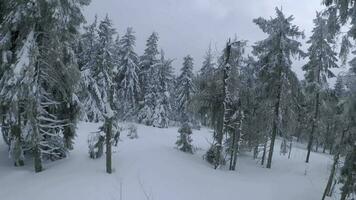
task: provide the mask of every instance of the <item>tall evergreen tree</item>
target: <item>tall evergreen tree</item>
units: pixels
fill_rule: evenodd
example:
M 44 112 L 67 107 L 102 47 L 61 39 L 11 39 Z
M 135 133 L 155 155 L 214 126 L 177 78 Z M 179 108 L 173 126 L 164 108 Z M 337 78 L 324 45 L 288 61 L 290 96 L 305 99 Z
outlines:
M 146 92 L 148 85 L 145 83 L 149 83 L 151 81 L 148 79 L 153 79 L 152 74 L 153 72 L 152 67 L 157 64 L 158 60 L 157 56 L 158 56 L 159 53 L 158 48 L 158 34 L 154 31 L 149 37 L 146 42 L 146 47 L 144 51 L 144 55 L 140 57 L 140 75 L 139 73 L 140 80 L 141 86 L 142 84 L 141 92 L 144 96 Z
M 146 48 L 143 55 L 140 59 L 140 76 L 139 74 L 141 89 L 141 98 L 143 98 L 143 104 L 138 117 L 139 122 L 143 123 L 147 125 L 152 125 L 153 121 L 156 104 L 156 100 L 158 97 L 156 85 L 157 85 L 157 75 L 158 71 L 157 66 L 159 66 L 159 61 L 157 57 L 158 55 L 158 33 L 153 32 L 148 39 L 146 43 Z
M 98 53 L 96 57 L 96 67 L 94 72 L 97 76 L 97 85 L 99 86 L 102 99 L 103 110 L 102 110 L 105 121 L 103 126 L 105 134 L 106 154 L 106 173 L 112 173 L 111 154 L 112 154 L 111 149 L 112 131 L 114 114 L 113 107 L 114 85 L 113 80 L 113 71 L 115 64 L 113 52 L 113 35 L 115 34 L 115 30 L 112 26 L 111 21 L 107 15 L 104 20 L 100 22 L 98 30 L 98 37 L 99 35 L 98 44 Z
M 134 50 L 136 38 L 134 35 L 134 30 L 130 27 L 131 28 L 127 28 L 125 35 L 121 38 L 119 43 L 120 47 L 119 54 L 119 62 L 120 62 L 118 70 L 117 79 L 116 77 L 117 82 L 117 86 L 118 94 L 120 101 L 120 106 L 118 106 L 120 109 L 121 117 L 126 119 L 128 118 L 132 118 L 136 111 L 139 98 L 140 91 L 140 87 L 138 74 L 140 73 L 139 64 L 139 60 L 137 55 Z
M 293 16 L 285 17 L 281 10 L 276 7 L 276 12 L 277 16 L 268 20 L 261 18 L 254 19 L 254 21 L 264 33 L 268 34 L 267 38 L 261 41 L 257 42 L 253 48 L 253 53 L 259 58 L 260 76 L 261 80 L 266 81 L 265 88 L 266 94 L 269 94 L 269 98 L 273 106 L 273 113 L 272 130 L 271 141 L 267 163 L 267 168 L 271 168 L 275 140 L 280 126 L 280 120 L 281 114 L 280 110 L 282 97 L 285 95 L 290 86 L 288 84 L 290 80 L 295 78 L 295 74 L 291 69 L 291 56 L 299 55 L 305 55 L 300 49 L 301 43 L 294 39 L 305 36 L 304 35 L 297 26 L 290 24 L 294 20 Z
M 209 45 L 209 47 L 206 53 L 203 63 L 202 67 L 199 74 L 200 76 L 205 77 L 212 73 L 214 71 L 214 67 L 215 65 L 213 56 L 211 48 L 211 45 Z
M 163 49 L 160 54 L 161 54 L 161 58 L 159 62 L 156 67 L 157 67 L 157 72 L 156 76 L 153 76 L 157 78 L 156 85 L 157 96 L 155 108 L 153 116 L 153 125 L 156 127 L 164 128 L 168 128 L 169 120 L 169 114 L 171 111 L 170 99 L 169 99 L 171 94 L 170 93 L 172 85 L 171 80 L 172 82 L 173 76 L 173 69 L 171 64 L 174 60 L 167 60 L 165 59 Z
M 74 90 L 79 74 L 74 53 L 74 48 L 78 34 L 78 27 L 84 20 L 81 10 L 82 5 L 87 5 L 89 1 L 72 2 L 66 1 L 56 1 L 50 2 L 42 0 L 39 1 L 13 1 L 9 2 L 14 9 L 10 10 L 1 25 L 0 36 L 2 40 L 0 49 L 4 59 L 1 63 L 0 69 L 4 69 L 0 82 L 1 104 L 9 106 L 13 110 L 7 109 L 4 114 L 8 116 L 15 115 L 15 123 L 9 117 L 2 122 L 10 122 L 14 125 L 11 138 L 15 138 L 15 142 L 11 140 L 10 145 L 16 145 L 9 148 L 15 150 L 17 155 L 21 155 L 21 146 L 33 152 L 35 172 L 43 171 L 42 159 L 56 159 L 65 157 L 68 150 L 72 148 L 72 142 L 76 120 L 77 103 L 75 99 Z M 21 159 L 17 156 L 14 163 L 20 163 Z
M 182 122 L 187 121 L 189 121 L 191 118 L 188 107 L 194 92 L 193 77 L 194 79 L 193 68 L 193 58 L 189 55 L 185 57 L 184 58 L 183 66 L 181 69 L 181 73 L 179 77 L 178 76 L 177 87 L 177 98 L 178 108 L 181 112 L 180 114 L 181 118 L 180 119 Z
M 100 87 L 98 84 L 99 77 L 97 72 L 95 72 L 97 67 L 97 56 L 99 48 L 98 47 L 99 38 L 98 33 L 97 18 L 95 18 L 94 22 L 89 25 L 84 27 L 85 32 L 82 34 L 80 42 L 80 51 L 78 54 L 79 59 L 78 59 L 81 72 L 81 77 L 80 86 L 78 89 L 78 94 L 82 103 L 82 119 L 87 120 L 91 122 L 98 122 L 104 120 L 103 112 L 104 106 L 101 93 L 100 92 Z
M 327 78 L 336 77 L 330 70 L 332 68 L 336 68 L 339 66 L 335 63 L 337 62 L 336 54 L 330 44 L 335 42 L 328 40 L 330 38 L 328 32 L 327 20 L 322 17 L 320 13 L 317 13 L 316 18 L 314 21 L 315 26 L 312 32 L 313 33 L 310 39 L 307 43 L 311 44 L 308 50 L 309 61 L 304 67 L 303 65 L 303 70 L 306 71 L 305 78 L 307 82 L 307 91 L 311 96 L 313 114 L 311 121 L 311 130 L 308 144 L 308 148 L 306 160 L 307 164 L 309 162 L 310 154 L 313 145 L 314 135 L 318 128 L 318 124 L 320 124 L 320 106 L 322 98 L 322 94 L 328 86 L 327 83 Z

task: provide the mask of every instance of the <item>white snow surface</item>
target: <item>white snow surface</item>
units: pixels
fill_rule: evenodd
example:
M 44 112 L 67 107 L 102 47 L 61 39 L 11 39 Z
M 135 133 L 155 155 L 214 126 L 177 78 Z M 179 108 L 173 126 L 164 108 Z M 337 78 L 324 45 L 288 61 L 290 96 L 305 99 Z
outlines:
M 194 155 L 183 153 L 175 148 L 175 142 L 178 135 L 177 128 L 162 129 L 138 125 L 138 139 L 132 140 L 126 137 L 126 133 L 122 133 L 118 148 L 114 148 L 113 159 L 114 174 L 105 174 L 105 156 L 96 160 L 89 159 L 87 140 L 89 133 L 97 130 L 99 124 L 89 123 L 80 123 L 78 127 L 76 142 L 73 150 L 68 158 L 62 160 L 43 164 L 46 171 L 36 174 L 33 169 L 31 161 L 27 160 L 25 167 L 16 168 L 8 158 L 7 146 L 0 138 L 0 198 L 4 200 L 104 200 L 221 200 L 229 199 L 242 200 L 315 200 L 320 199 L 326 183 L 331 162 L 331 157 L 325 154 L 311 153 L 311 162 L 308 167 L 304 162 L 306 150 L 298 148 L 293 148 L 291 158 L 279 155 L 279 143 L 277 143 L 271 170 L 264 168 L 247 153 L 238 156 L 237 171 L 229 171 L 225 169 L 214 170 L 202 157 L 208 148 L 212 132 L 208 129 L 193 130 L 193 143 L 197 150 Z

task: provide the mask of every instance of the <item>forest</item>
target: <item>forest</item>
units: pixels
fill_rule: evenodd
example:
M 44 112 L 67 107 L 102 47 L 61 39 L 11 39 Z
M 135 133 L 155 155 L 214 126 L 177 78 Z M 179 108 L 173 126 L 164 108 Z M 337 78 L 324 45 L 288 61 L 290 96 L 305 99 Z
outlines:
M 2 136 L 0 160 L 0 172 L 0 196 L 5 195 L 5 199 L 17 199 L 5 191 L 3 184 L 16 188 L 16 182 L 23 178 L 18 174 L 10 179 L 10 174 L 30 171 L 25 177 L 36 179 L 38 174 L 55 174 L 65 162 L 75 162 L 72 156 L 80 137 L 86 148 L 82 159 L 90 158 L 87 162 L 97 162 L 104 171 L 93 169 L 93 173 L 112 176 L 122 172 L 119 164 L 127 146 L 126 135 L 130 142 L 140 141 L 156 145 L 155 140 L 143 141 L 146 130 L 171 133 L 174 126 L 174 142 L 165 144 L 190 155 L 198 154 L 197 159 L 203 160 L 209 167 L 207 173 L 212 176 L 217 175 L 216 171 L 236 171 L 241 176 L 246 156 L 255 163 L 250 168 L 259 168 L 267 173 L 280 165 L 274 162 L 276 156 L 285 156 L 283 163 L 293 159 L 293 152 L 303 148 L 302 159 L 298 161 L 305 176 L 308 176 L 308 170 L 321 155 L 328 159 L 326 179 L 318 186 L 323 189 L 316 196 L 320 199 L 355 200 L 356 194 L 356 0 L 319 0 L 325 9 L 316 12 L 311 36 L 306 36 L 302 26 L 296 25 L 293 15 L 285 14 L 282 8 L 276 6 L 274 15 L 267 18 L 256 16 L 252 21 L 265 35 L 265 39 L 252 43 L 237 37 L 223 38 L 226 42 L 225 47 L 216 54 L 208 43 L 203 63 L 197 63 L 188 51 L 177 74 L 173 64 L 176 60 L 165 55 L 165 51 L 161 49 L 159 33 L 153 31 L 146 41 L 143 54 L 139 55 L 136 50 L 136 31 L 131 27 L 121 30 L 116 29 L 109 14 L 102 18 L 97 17 L 92 21 L 86 20 L 82 10 L 90 4 L 90 0 L 0 0 L 0 132 Z M 197 147 L 195 134 L 204 130 L 204 137 L 210 137 L 207 148 L 203 150 Z M 306 59 L 306 63 L 299 67 L 305 74 L 301 81 L 291 67 L 298 59 Z M 143 182 L 139 182 L 144 196 L 136 199 L 164 199 L 149 194 Z M 347 71 L 336 74 L 334 70 L 343 66 Z M 303 50 L 302 39 L 306 39 L 307 51 Z M 7 174 L 11 183 L 1 181 Z M 149 159 L 157 159 L 152 151 Z M 102 199 L 122 199 L 120 185 L 120 197 Z M 290 180 L 290 187 L 299 187 Z M 78 130 L 82 130 L 84 136 L 79 137 Z M 47 183 L 44 176 L 42 182 Z

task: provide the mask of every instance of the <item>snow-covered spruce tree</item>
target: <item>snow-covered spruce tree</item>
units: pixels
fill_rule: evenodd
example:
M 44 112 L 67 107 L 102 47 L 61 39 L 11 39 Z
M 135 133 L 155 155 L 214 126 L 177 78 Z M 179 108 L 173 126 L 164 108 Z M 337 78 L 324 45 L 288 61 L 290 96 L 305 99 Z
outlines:
M 156 67 L 157 69 L 157 73 L 155 77 L 157 81 L 156 80 L 157 85 L 156 86 L 157 96 L 154 113 L 153 114 L 153 126 L 161 128 L 168 128 L 169 122 L 169 113 L 171 112 L 170 97 L 170 88 L 172 87 L 173 71 L 172 64 L 173 60 L 167 60 L 165 59 L 163 50 L 160 52 L 161 58 L 158 63 Z
M 317 13 L 316 19 L 314 21 L 315 26 L 312 32 L 313 33 L 308 43 L 311 44 L 308 50 L 309 61 L 303 68 L 304 72 L 306 70 L 305 77 L 307 84 L 307 91 L 308 95 L 311 100 L 312 108 L 313 112 L 311 122 L 311 130 L 308 144 L 308 148 L 306 160 L 307 164 L 309 162 L 310 154 L 313 144 L 314 135 L 318 128 L 318 124 L 320 124 L 320 106 L 322 99 L 322 94 L 328 87 L 327 83 L 327 79 L 336 76 L 329 70 L 332 68 L 336 68 L 339 66 L 335 63 L 337 62 L 336 54 L 331 46 L 334 42 L 330 40 L 330 36 L 328 32 L 327 20 L 322 17 L 320 13 Z
M 191 107 L 195 113 L 198 113 L 201 117 L 204 124 L 214 129 L 214 139 L 211 146 L 205 155 L 205 160 L 214 166 L 216 162 L 216 147 L 215 149 L 217 143 L 216 138 L 222 131 L 223 105 L 224 97 L 223 93 L 222 72 L 222 66 L 218 69 L 213 69 L 210 73 L 206 73 L 204 77 L 199 73 L 195 83 L 195 89 L 193 97 L 192 96 Z
M 239 93 L 239 69 L 242 62 L 242 56 L 245 42 L 236 40 L 232 42 L 229 41 L 219 62 L 221 63 L 218 69 L 221 73 L 222 91 L 222 115 L 217 120 L 222 121 L 218 124 L 222 124 L 215 131 L 214 138 L 214 142 L 207 153 L 208 161 L 212 163 L 215 169 L 225 162 L 223 154 L 224 152 L 228 154 L 230 162 L 229 170 L 234 170 L 236 166 L 237 154 L 238 151 L 241 133 L 242 117 L 241 103 Z M 227 137 L 223 138 L 225 134 Z
M 7 15 L 1 25 L 0 36 L 2 40 L 0 49 L 2 55 L 1 69 L 5 69 L 0 81 L 1 104 L 9 106 L 16 109 L 8 109 L 6 115 L 15 116 L 17 128 L 12 128 L 16 140 L 10 142 L 12 155 L 20 155 L 21 148 L 25 146 L 28 151 L 33 152 L 35 172 L 43 171 L 42 159 L 57 159 L 65 157 L 68 149 L 72 148 L 72 140 L 74 136 L 74 127 L 76 123 L 76 105 L 73 94 L 74 87 L 79 76 L 73 49 L 75 45 L 79 25 L 84 21 L 81 11 L 81 6 L 89 3 L 89 1 L 74 2 L 64 1 L 55 1 L 51 2 L 45 1 L 11 1 L 13 8 Z M 15 157 L 15 163 L 22 162 Z M 20 134 L 22 139 L 17 139 Z
M 157 93 L 158 92 L 156 87 L 157 83 L 157 68 L 159 61 L 157 57 L 158 55 L 158 34 L 154 32 L 151 34 L 146 43 L 146 48 L 144 52 L 144 55 L 140 57 L 140 70 L 139 77 L 141 89 L 141 93 L 140 97 L 143 104 L 139 112 L 138 117 L 138 121 L 146 125 L 153 125 L 153 117 L 156 105 L 156 99 L 158 98 Z
M 141 90 L 142 98 L 145 95 L 147 87 L 149 87 L 150 86 L 145 83 L 150 83 L 150 79 L 155 78 L 151 76 L 152 71 L 151 68 L 155 65 L 156 65 L 158 61 L 158 57 L 157 57 L 159 53 L 158 48 L 158 34 L 154 31 L 149 37 L 146 42 L 146 47 L 144 51 L 144 53 L 140 58 L 140 72 L 139 77 L 141 85 L 142 85 Z
M 192 140 L 190 136 L 192 133 L 191 127 L 187 121 L 182 124 L 183 125 L 179 128 L 178 132 L 181 134 L 178 137 L 178 141 L 177 139 L 176 144 L 178 148 L 178 149 L 184 152 L 191 153 L 193 153 L 193 147 L 191 143 L 192 143 Z
M 95 57 L 96 59 L 95 68 L 93 69 L 93 73 L 98 90 L 96 95 L 101 98 L 97 102 L 102 108 L 101 112 L 104 118 L 103 132 L 105 133 L 106 155 L 106 173 L 112 173 L 111 158 L 111 153 L 112 139 L 114 112 L 113 110 L 114 106 L 114 94 L 113 71 L 115 63 L 113 52 L 113 35 L 115 34 L 115 30 L 112 26 L 111 20 L 106 15 L 105 19 L 100 22 L 98 29 L 98 47 L 97 53 Z
M 273 113 L 272 130 L 271 141 L 267 163 L 267 168 L 271 168 L 274 145 L 280 122 L 280 114 L 281 99 L 286 93 L 288 80 L 294 79 L 295 75 L 291 68 L 291 56 L 299 55 L 300 56 L 305 54 L 300 49 L 301 43 L 294 38 L 304 37 L 304 35 L 297 26 L 290 24 L 293 20 L 293 16 L 285 17 L 281 10 L 276 7 L 276 12 L 277 16 L 268 20 L 261 18 L 254 19 L 254 21 L 262 31 L 269 35 L 267 38 L 261 41 L 257 42 L 253 48 L 253 52 L 258 58 L 258 64 L 260 68 L 260 76 L 261 80 L 265 81 L 265 87 L 264 89 L 270 100 L 273 105 Z
M 214 56 L 213 58 L 211 47 L 210 45 L 208 49 L 206 52 L 206 54 L 200 70 L 197 76 L 195 86 L 196 84 L 196 89 L 198 93 L 199 93 L 207 88 L 209 83 L 209 79 L 211 79 L 214 73 L 215 69 Z M 202 106 L 202 104 L 199 104 L 203 107 L 198 106 L 195 108 L 200 108 L 195 110 L 195 111 L 199 117 L 203 125 L 208 126 L 209 124 L 208 108 L 206 106 Z M 196 95 L 195 97 L 199 96 L 200 95 Z
M 194 92 L 194 87 L 193 80 L 194 76 L 193 71 L 193 58 L 189 55 L 185 57 L 184 58 L 183 66 L 181 69 L 181 73 L 177 81 L 177 98 L 178 110 L 180 110 L 180 121 L 183 122 L 186 120 L 190 121 L 191 120 L 191 116 L 189 112 L 189 108 L 188 107 Z
M 204 78 L 212 74 L 214 70 L 215 65 L 214 60 L 214 58 L 212 52 L 211 45 L 209 45 L 209 47 L 204 58 L 204 60 L 201 68 L 199 72 L 199 76 L 203 78 Z
M 239 41 L 235 39 L 230 45 L 230 49 L 226 49 L 225 59 L 227 63 L 224 69 L 224 90 L 226 95 L 224 102 L 224 122 L 223 133 L 226 133 L 226 136 L 224 144 L 226 147 L 226 153 L 228 153 L 229 165 L 229 170 L 236 170 L 237 155 L 239 151 L 240 146 L 243 135 L 242 130 L 242 126 L 244 118 L 243 109 L 241 103 L 241 89 L 242 87 L 240 79 L 240 71 L 245 62 L 243 56 L 246 43 L 245 41 Z M 229 69 L 226 67 L 230 66 Z
M 351 69 L 347 76 L 346 84 L 347 88 L 347 92 L 344 101 L 342 116 L 344 125 L 343 134 L 345 138 L 342 144 L 343 152 L 342 156 L 344 156 L 345 160 L 341 170 L 339 181 L 341 194 L 340 195 L 340 200 L 353 200 L 356 196 L 356 135 L 356 73 Z M 350 64 L 353 65 L 352 61 Z
M 80 87 L 78 87 L 77 93 L 82 103 L 82 119 L 91 122 L 98 122 L 104 120 L 103 112 L 104 106 L 100 90 L 101 89 L 98 84 L 99 76 L 98 78 L 99 73 L 96 72 L 97 64 L 98 44 L 98 33 L 97 18 L 95 18 L 94 22 L 88 26 L 84 26 L 85 32 L 81 35 L 80 44 L 80 49 L 78 53 L 78 57 L 79 67 L 81 71 Z
M 258 78 L 258 73 L 256 63 L 252 57 L 248 57 L 245 62 L 241 67 L 240 74 L 240 93 L 241 105 L 243 112 L 244 119 L 242 125 L 243 139 L 247 145 L 245 148 L 254 150 L 254 159 L 257 159 L 260 154 L 261 156 L 261 150 L 264 145 L 269 128 L 269 124 L 268 117 L 271 113 L 266 112 L 266 104 L 263 98 L 263 94 L 261 91 L 261 86 L 262 84 Z
M 136 111 L 140 93 L 140 87 L 138 74 L 140 73 L 139 60 L 137 55 L 134 50 L 135 43 L 136 37 L 135 39 L 133 28 L 129 27 L 126 32 L 124 36 L 120 39 L 119 43 L 120 47 L 119 52 L 119 66 L 117 75 L 116 79 L 117 83 L 117 87 L 118 97 L 120 101 L 119 105 L 117 105 L 119 109 L 119 117 L 123 119 L 133 119 Z

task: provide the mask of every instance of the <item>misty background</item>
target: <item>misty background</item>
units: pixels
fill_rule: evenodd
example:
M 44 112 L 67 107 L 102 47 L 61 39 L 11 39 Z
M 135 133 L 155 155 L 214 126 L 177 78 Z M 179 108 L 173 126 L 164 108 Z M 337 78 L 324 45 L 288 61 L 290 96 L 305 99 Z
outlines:
M 89 24 L 93 21 L 96 13 L 100 21 L 107 13 L 112 20 L 113 24 L 120 36 L 122 36 L 128 26 L 132 27 L 136 33 L 136 52 L 141 56 L 145 47 L 146 40 L 150 34 L 154 31 L 159 34 L 159 47 L 165 51 L 166 58 L 176 59 L 173 64 L 177 74 L 183 63 L 183 57 L 189 54 L 194 57 L 194 65 L 196 71 L 200 69 L 206 51 L 211 43 L 215 57 L 219 54 L 223 48 L 228 38 L 234 38 L 236 34 L 238 39 L 248 40 L 248 52 L 253 43 L 266 37 L 266 36 L 251 20 L 260 17 L 268 18 L 275 15 L 275 7 L 282 8 L 286 16 L 293 15 L 295 19 L 292 24 L 298 25 L 300 29 L 304 31 L 306 37 L 302 40 L 304 51 L 309 47 L 306 42 L 310 36 L 313 26 L 313 20 L 316 15 L 316 11 L 320 11 L 325 8 L 321 5 L 321 0 L 146 0 L 93 0 L 91 4 L 83 10 Z M 302 60 L 296 60 L 293 64 L 293 70 L 296 72 L 299 79 L 303 79 L 304 74 L 301 68 L 306 61 Z M 345 70 L 345 67 L 334 71 Z

